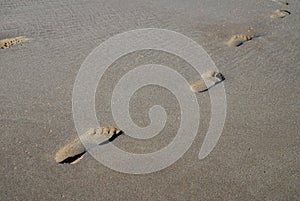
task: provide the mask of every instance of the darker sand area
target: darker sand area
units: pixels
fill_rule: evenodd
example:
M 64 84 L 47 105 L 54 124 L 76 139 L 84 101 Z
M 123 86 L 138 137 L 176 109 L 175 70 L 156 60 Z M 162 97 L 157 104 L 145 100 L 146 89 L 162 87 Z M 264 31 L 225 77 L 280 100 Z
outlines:
M 299 200 L 300 168 L 299 164 L 300 122 L 300 48 L 300 1 L 290 0 L 287 5 L 269 0 L 263 1 L 231 0 L 225 1 L 217 0 L 184 2 L 179 0 L 141 1 L 136 0 L 46 1 L 27 1 L 12 0 L 0 2 L 0 39 L 24 36 L 33 39 L 23 44 L 0 50 L 0 113 L 1 153 L 0 200 Z M 198 154 L 208 128 L 210 117 L 210 102 L 208 93 L 196 94 L 201 110 L 201 123 L 195 140 L 190 148 L 176 163 L 161 171 L 145 175 L 133 175 L 116 172 L 104 166 L 88 154 L 79 163 L 72 165 L 63 165 L 55 163 L 54 156 L 58 149 L 77 136 L 72 115 L 72 91 L 76 76 L 84 60 L 94 48 L 113 35 L 134 29 L 150 27 L 167 29 L 179 32 L 189 37 L 204 47 L 226 79 L 224 82 L 227 101 L 227 114 L 224 129 L 217 145 L 207 158 L 199 161 Z M 146 153 L 161 149 L 169 143 L 176 134 L 180 117 L 180 109 L 175 97 L 168 90 L 155 86 L 146 86 L 133 95 L 130 105 L 130 113 L 133 120 L 141 127 L 149 124 L 148 111 L 152 106 L 158 104 L 165 108 L 168 116 L 168 121 L 161 134 L 152 139 L 143 141 L 121 136 L 113 142 L 123 149 L 138 153 Z M 155 63 L 168 66 L 176 70 L 190 81 L 200 79 L 191 66 L 181 59 L 167 53 L 156 51 L 140 51 L 121 58 L 112 65 L 100 81 L 96 95 L 96 110 L 99 121 L 105 125 L 115 126 L 110 107 L 110 100 L 115 83 L 127 72 L 142 64 Z M 243 42 L 239 47 L 229 46 L 225 43 L 234 35 L 247 35 L 236 37 Z M 277 18 L 269 17 L 276 13 L 281 16 Z M 287 10 L 291 13 L 276 11 L 277 9 Z

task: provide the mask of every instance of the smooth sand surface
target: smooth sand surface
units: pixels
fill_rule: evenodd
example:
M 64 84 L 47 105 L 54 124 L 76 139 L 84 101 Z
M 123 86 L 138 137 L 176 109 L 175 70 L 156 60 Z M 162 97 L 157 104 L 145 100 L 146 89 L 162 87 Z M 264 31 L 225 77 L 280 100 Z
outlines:
M 1 165 L 0 200 L 299 200 L 300 196 L 299 161 L 300 101 L 300 49 L 300 0 L 290 0 L 288 5 L 281 5 L 271 0 L 225 0 L 194 0 L 190 1 L 172 0 L 142 1 L 136 0 L 46 1 L 28 1 L 13 0 L 0 2 L 0 39 L 25 36 L 33 39 L 21 46 L 17 45 L 0 51 L 0 101 Z M 135 29 L 148 27 L 169 29 L 182 33 L 196 41 L 204 47 L 226 78 L 224 83 L 227 97 L 227 114 L 224 130 L 217 145 L 208 157 L 200 161 L 198 155 L 209 124 L 210 104 L 208 93 L 197 94 L 201 110 L 201 122 L 195 141 L 187 153 L 179 160 L 168 168 L 155 173 L 144 175 L 130 175 L 117 172 L 105 167 L 88 154 L 76 165 L 65 165 L 57 164 L 54 159 L 55 153 L 65 144 L 77 136 L 72 116 L 72 92 L 74 81 L 82 63 L 89 53 L 102 42 L 116 34 Z M 155 103 L 165 107 L 168 115 L 168 121 L 161 134 L 150 140 L 137 140 L 120 136 L 114 143 L 121 148 L 137 153 L 146 153 L 160 149 L 168 144 L 177 132 L 180 115 L 180 109 L 175 97 L 168 91 L 156 86 L 149 86 L 140 90 L 132 97 L 130 115 L 139 126 L 149 125 L 148 111 Z M 181 59 L 166 53 L 155 51 L 142 51 L 127 55 L 114 63 L 108 70 L 100 82 L 96 96 L 96 108 L 99 121 L 104 125 L 114 125 L 110 107 L 110 99 L 114 85 L 125 73 L 141 64 L 157 63 L 171 67 L 190 80 L 196 80 L 200 78 L 191 67 Z M 234 34 L 246 34 L 249 30 L 259 36 L 237 47 L 229 47 L 225 44 Z M 274 19 L 269 17 L 278 9 L 288 10 L 291 14 L 283 18 Z

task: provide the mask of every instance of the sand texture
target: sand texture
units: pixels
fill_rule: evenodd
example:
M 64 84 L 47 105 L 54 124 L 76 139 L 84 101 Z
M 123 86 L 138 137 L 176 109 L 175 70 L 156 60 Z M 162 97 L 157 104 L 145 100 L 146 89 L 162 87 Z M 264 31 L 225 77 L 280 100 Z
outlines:
M 300 0 L 287 0 L 288 5 L 268 0 L 199 0 L 195 1 L 169 0 L 110 0 L 64 1 L 52 0 L 48 1 L 40 0 L 28 1 L 14 0 L 2 1 L 0 3 L 0 40 L 21 36 L 25 36 L 33 40 L 5 49 L 0 49 L 0 117 L 1 149 L 0 200 L 170 200 L 262 200 L 291 201 L 300 199 L 300 180 L 300 136 L 300 56 Z M 139 175 L 124 174 L 113 170 L 103 165 L 85 151 L 78 140 L 72 141 L 78 137 L 72 113 L 72 95 L 74 83 L 82 63 L 95 48 L 112 36 L 126 31 L 143 28 L 159 28 L 171 30 L 184 34 L 202 46 L 212 59 L 226 80 L 212 87 L 205 93 L 190 93 L 196 96 L 200 110 L 200 123 L 195 140 L 189 150 L 176 162 L 167 168 L 151 174 Z M 151 139 L 143 140 L 121 135 L 111 143 L 123 150 L 137 154 L 155 152 L 170 144 L 176 135 L 181 121 L 181 112 L 179 103 L 170 91 L 162 87 L 152 85 L 143 87 L 134 93 L 130 101 L 129 113 L 133 121 L 142 128 L 150 125 L 149 110 L 157 104 L 164 108 L 168 118 L 165 126 L 159 134 Z M 158 50 L 144 50 L 127 54 L 111 64 L 99 81 L 95 99 L 95 111 L 100 125 L 91 125 L 89 115 L 84 120 L 86 128 L 80 130 L 79 134 L 85 133 L 88 129 L 104 125 L 119 127 L 113 119 L 111 107 L 111 100 L 113 89 L 123 75 L 139 66 L 147 64 L 157 64 L 164 65 L 175 70 L 189 81 L 198 81 L 201 77 L 189 63 L 175 55 Z M 198 156 L 211 120 L 210 94 L 217 91 L 221 86 L 225 87 L 227 104 L 225 125 L 221 136 L 216 146 L 206 159 L 199 160 Z M 77 156 L 80 161 L 75 165 L 57 163 L 54 159 L 57 152 L 71 141 L 72 145 L 60 153 L 65 153 L 57 162 L 77 153 L 85 154 Z M 246 35 L 231 40 L 241 39 L 239 46 L 228 46 L 227 42 L 235 35 Z M 272 14 L 279 15 L 277 9 L 289 11 L 284 17 L 270 18 Z M 80 112 L 84 112 L 87 108 L 80 108 Z

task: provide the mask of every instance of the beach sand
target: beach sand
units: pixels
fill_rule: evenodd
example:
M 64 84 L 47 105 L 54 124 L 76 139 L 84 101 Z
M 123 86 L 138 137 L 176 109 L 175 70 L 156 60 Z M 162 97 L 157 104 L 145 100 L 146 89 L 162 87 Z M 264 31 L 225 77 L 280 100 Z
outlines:
M 33 39 L 21 45 L 14 45 L 6 49 L 0 49 L 0 101 L 1 165 L 0 200 L 299 200 L 300 146 L 300 90 L 300 49 L 300 0 L 290 0 L 288 5 L 282 5 L 270 0 L 261 1 L 233 0 L 224 1 L 218 0 L 184 2 L 179 0 L 140 1 L 136 0 L 44 1 L 28 1 L 13 0 L 0 2 L 0 39 L 24 36 Z M 166 169 L 146 175 L 133 175 L 117 172 L 104 166 L 88 154 L 77 165 L 57 164 L 54 159 L 55 153 L 69 141 L 77 137 L 72 115 L 72 91 L 76 76 L 84 60 L 94 48 L 113 35 L 127 31 L 142 28 L 162 28 L 179 32 L 189 37 L 204 47 L 226 79 L 224 82 L 227 101 L 227 113 L 224 129 L 217 145 L 207 158 L 199 160 L 198 155 L 208 127 L 210 118 L 210 102 L 208 93 L 196 94 L 201 110 L 201 122 L 196 138 L 190 149 L 175 163 Z M 180 109 L 175 97 L 168 90 L 155 86 L 148 86 L 138 91 L 132 98 L 130 105 L 132 119 L 141 127 L 149 124 L 148 109 L 158 103 L 167 109 L 168 121 L 161 134 L 152 139 L 143 141 L 121 136 L 114 141 L 117 146 L 136 153 L 146 153 L 160 149 L 168 144 L 177 133 L 180 115 Z M 199 75 L 183 60 L 167 53 L 155 51 L 142 51 L 127 55 L 114 63 L 100 81 L 96 95 L 96 110 L 99 121 L 105 125 L 115 126 L 110 107 L 110 99 L 114 85 L 125 73 L 141 64 L 156 63 L 175 69 L 189 80 L 199 79 Z M 234 34 L 249 34 L 257 36 L 237 47 L 229 47 L 226 43 Z M 284 9 L 292 13 L 282 18 L 271 18 L 277 9 Z

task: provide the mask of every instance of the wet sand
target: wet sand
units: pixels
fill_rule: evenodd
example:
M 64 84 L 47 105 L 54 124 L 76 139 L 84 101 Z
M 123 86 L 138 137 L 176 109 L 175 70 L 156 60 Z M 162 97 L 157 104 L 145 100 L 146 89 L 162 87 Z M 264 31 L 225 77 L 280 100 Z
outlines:
M 300 198 L 299 179 L 300 82 L 298 76 L 300 76 L 300 17 L 299 13 L 300 2 L 296 0 L 288 1 L 290 5 L 282 5 L 272 1 L 220 0 L 182 2 L 178 0 L 144 1 L 133 0 L 91 1 L 34 1 L 24 2 L 17 0 L 0 2 L 0 39 L 24 36 L 33 39 L 23 44 L 0 50 L 0 101 L 1 165 L 0 200 L 296 200 Z M 77 135 L 72 116 L 72 91 L 76 76 L 83 61 L 94 48 L 113 35 L 134 29 L 150 27 L 173 30 L 186 35 L 204 47 L 226 79 L 224 83 L 227 97 L 227 115 L 223 132 L 217 145 L 208 157 L 203 160 L 198 160 L 198 154 L 208 127 L 210 110 L 208 93 L 197 94 L 201 110 L 201 122 L 195 141 L 187 153 L 179 160 L 168 168 L 155 173 L 144 175 L 130 175 L 117 172 L 105 167 L 88 154 L 76 165 L 60 165 L 55 162 L 54 157 L 57 150 Z M 130 113 L 134 121 L 141 126 L 149 125 L 148 109 L 157 103 L 166 108 L 168 122 L 159 136 L 147 141 L 136 140 L 124 137 L 117 138 L 114 143 L 121 148 L 138 153 L 146 153 L 160 149 L 168 144 L 176 134 L 180 115 L 180 110 L 175 98 L 171 93 L 160 87 L 149 86 L 138 91 L 132 99 Z M 158 63 L 173 68 L 190 80 L 198 79 L 195 72 L 187 63 L 178 58 L 166 53 L 154 51 L 143 51 L 125 56 L 113 64 L 100 82 L 96 95 L 96 110 L 99 121 L 105 125 L 114 125 L 110 107 L 111 94 L 115 83 L 128 71 L 141 64 Z M 237 47 L 228 46 L 226 42 L 235 34 L 247 34 L 249 31 L 257 36 Z M 285 9 L 292 13 L 282 18 L 271 18 L 277 9 Z

